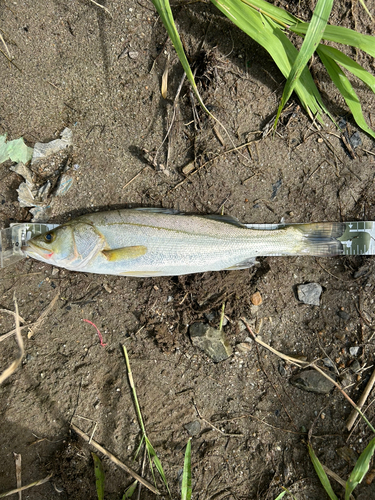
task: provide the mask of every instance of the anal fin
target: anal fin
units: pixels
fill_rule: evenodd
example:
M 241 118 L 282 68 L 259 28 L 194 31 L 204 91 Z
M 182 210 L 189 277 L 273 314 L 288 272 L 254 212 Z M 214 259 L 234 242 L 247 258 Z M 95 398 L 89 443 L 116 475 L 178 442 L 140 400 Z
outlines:
M 251 267 L 257 264 L 259 264 L 259 262 L 257 262 L 255 257 L 252 257 L 238 263 L 228 268 L 223 269 L 226 270 L 235 270 L 246 269 Z
M 136 246 L 131 246 L 110 250 L 102 250 L 102 253 L 108 261 L 116 262 L 129 259 L 133 259 L 145 255 L 147 252 L 147 247 L 141 245 Z

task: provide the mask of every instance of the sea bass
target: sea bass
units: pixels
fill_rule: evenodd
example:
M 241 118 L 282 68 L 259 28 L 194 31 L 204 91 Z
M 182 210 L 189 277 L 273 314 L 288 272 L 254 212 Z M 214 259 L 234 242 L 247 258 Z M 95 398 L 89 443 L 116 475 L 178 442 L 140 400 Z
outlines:
M 233 217 L 217 215 L 188 215 L 169 209 L 140 209 L 127 209 L 93 213 L 80 216 L 48 232 L 31 239 L 23 249 L 26 255 L 41 261 L 70 270 L 91 273 L 126 276 L 148 277 L 153 276 L 170 276 L 211 271 L 243 269 L 255 265 L 257 256 L 276 255 L 315 255 L 324 256 L 342 254 L 342 244 L 336 239 L 344 233 L 346 226 L 342 223 L 320 223 L 287 225 L 281 229 L 271 230 L 249 229 Z

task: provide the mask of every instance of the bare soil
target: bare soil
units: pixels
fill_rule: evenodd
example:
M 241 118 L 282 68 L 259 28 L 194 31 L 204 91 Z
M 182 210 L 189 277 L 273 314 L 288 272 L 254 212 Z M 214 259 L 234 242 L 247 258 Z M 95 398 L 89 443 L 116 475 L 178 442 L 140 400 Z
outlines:
M 92 448 L 70 430 L 71 421 L 90 435 L 96 425 L 94 439 L 140 473 L 142 456 L 133 461 L 140 435 L 121 347 L 126 343 L 146 428 L 163 464 L 173 498 L 179 498 L 179 480 L 188 436 L 185 425 L 198 419 L 201 431 L 192 438 L 193 496 L 197 499 L 274 499 L 286 485 L 297 499 L 320 500 L 326 498 L 306 451 L 307 431 L 312 428 L 312 443 L 320 460 L 345 480 L 353 467 L 337 450 L 345 446 L 359 454 L 372 437 L 368 428 L 360 422 L 349 436 L 344 424 L 352 408 L 337 390 L 327 395 L 304 392 L 288 382 L 298 370 L 251 342 L 246 353 L 236 347 L 250 336 L 238 320 L 244 315 L 261 333 L 263 340 L 284 353 L 306 356 L 308 360 L 330 357 L 343 377 L 348 393 L 357 401 L 371 373 L 374 359 L 374 258 L 263 258 L 258 268 L 172 278 L 144 279 L 89 275 L 59 270 L 28 259 L 0 272 L 0 307 L 13 310 L 13 294 L 17 296 L 21 317 L 34 323 L 58 293 L 58 301 L 42 325 L 29 337 L 24 329 L 26 355 L 20 369 L 1 386 L 0 492 L 17 487 L 13 452 L 22 454 L 22 481 L 24 485 L 53 473 L 51 480 L 22 494 L 28 499 L 96 499 Z M 362 144 L 354 160 L 347 152 L 331 123 L 319 134 L 294 96 L 276 134 L 261 134 L 275 114 L 285 81 L 266 52 L 229 23 L 213 6 L 202 3 L 180 4 L 173 8 L 191 62 L 196 64 L 199 87 L 206 104 L 227 129 L 229 137 L 197 108 L 195 120 L 190 89 L 185 83 L 175 108 L 177 117 L 168 140 L 161 144 L 172 120 L 175 96 L 182 77 L 181 66 L 151 3 L 131 0 L 106 2 L 112 18 L 88 0 L 13 2 L 1 0 L 0 27 L 13 59 L 12 65 L 1 53 L 0 131 L 12 139 L 23 136 L 29 145 L 52 140 L 68 125 L 73 131 L 75 144 L 68 160 L 75 165 L 73 188 L 52 207 L 51 221 L 62 222 L 87 211 L 133 206 L 169 207 L 197 213 L 216 213 L 222 209 L 244 222 L 302 222 L 328 220 L 375 220 L 374 189 L 375 143 L 361 131 Z M 234 350 L 233 356 L 217 365 L 191 345 L 187 326 L 198 320 L 218 326 L 222 302 L 229 320 L 224 329 Z M 4 165 L 0 166 L 1 228 L 14 221 L 31 220 L 27 210 L 19 207 L 16 190 L 22 179 Z M 370 23 L 359 4 L 336 3 L 332 22 L 368 33 Z M 347 114 L 345 104 L 315 59 L 312 72 L 332 113 L 338 117 Z M 104 457 L 107 500 L 121 499 L 132 478 Z M 296 298 L 297 284 L 319 282 L 324 290 L 319 308 L 302 304 Z M 375 100 L 371 91 L 358 84 L 356 88 L 369 123 L 375 126 Z M 3 370 L 19 352 L 14 338 L 0 343 L 0 365 Z M 304 1 L 289 3 L 289 8 L 306 20 L 310 18 L 312 5 Z M 185 178 L 181 169 L 193 160 L 204 168 L 174 189 Z M 170 56 L 168 99 L 161 98 L 161 77 Z M 13 317 L 4 313 L 0 318 L 1 334 L 13 329 Z M 358 499 L 375 498 L 374 485 L 358 487 Z M 362 370 L 353 374 L 350 347 L 361 346 L 356 358 Z M 359 52 L 356 59 L 373 73 L 375 63 Z M 260 292 L 264 302 L 255 311 L 250 300 L 255 290 Z M 104 335 L 105 349 L 99 344 L 96 330 L 82 319 L 93 321 Z M 156 158 L 156 168 L 146 162 L 143 148 Z M 155 498 L 143 487 L 140 498 Z M 342 497 L 343 489 L 334 482 L 334 490 Z M 143 476 L 153 481 L 147 465 Z M 366 414 L 371 421 L 374 417 L 374 406 Z M 230 149 L 257 140 L 235 152 Z M 349 130 L 357 130 L 347 115 Z M 373 1 L 366 4 L 375 15 Z M 157 482 L 166 499 L 165 487 Z

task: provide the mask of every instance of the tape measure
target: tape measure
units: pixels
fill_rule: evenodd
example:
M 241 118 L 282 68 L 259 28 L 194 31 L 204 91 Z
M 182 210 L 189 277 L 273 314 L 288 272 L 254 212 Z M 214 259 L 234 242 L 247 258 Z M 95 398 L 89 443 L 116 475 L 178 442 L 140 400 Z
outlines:
M 26 257 L 21 249 L 30 238 L 46 232 L 56 228 L 59 224 L 29 223 L 18 223 L 12 225 L 8 228 L 0 230 L 0 267 L 4 268 Z M 375 222 L 367 221 L 355 221 L 351 222 L 344 222 L 345 226 L 345 231 L 338 239 L 342 244 L 343 252 L 339 254 L 352 256 L 361 255 L 375 255 Z M 246 228 L 258 230 L 275 230 L 282 229 L 287 225 L 292 225 L 297 227 L 301 224 L 289 224 L 281 223 L 279 224 L 245 224 Z M 273 253 L 268 255 L 277 256 L 278 254 Z

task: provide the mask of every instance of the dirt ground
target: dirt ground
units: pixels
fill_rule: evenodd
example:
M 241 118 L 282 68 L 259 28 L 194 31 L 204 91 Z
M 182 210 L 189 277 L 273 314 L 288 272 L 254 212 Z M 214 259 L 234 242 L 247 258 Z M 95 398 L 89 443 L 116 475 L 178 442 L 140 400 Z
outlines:
M 142 457 L 133 460 L 140 436 L 121 346 L 126 343 L 148 435 L 162 461 L 173 498 L 177 499 L 185 448 L 189 435 L 184 425 L 198 420 L 201 429 L 191 438 L 194 499 L 274 499 L 286 485 L 298 500 L 320 500 L 326 497 L 311 464 L 306 445 L 308 430 L 312 428 L 312 443 L 320 460 L 345 480 L 353 467 L 338 450 L 346 446 L 355 454 L 363 450 L 372 435 L 362 422 L 349 435 L 344 424 L 352 408 L 337 390 L 325 395 L 309 393 L 290 385 L 290 376 L 299 371 L 250 341 L 247 353 L 237 347 L 250 336 L 239 320 L 244 315 L 255 329 L 261 327 L 262 339 L 283 353 L 306 356 L 308 360 L 331 357 L 349 394 L 357 400 L 371 374 L 374 357 L 374 259 L 369 257 L 295 258 L 263 258 L 258 268 L 171 278 L 143 279 L 89 275 L 59 270 L 29 259 L 0 271 L 1 308 L 13 310 L 13 294 L 17 297 L 21 316 L 28 322 L 36 321 L 58 293 L 58 300 L 41 326 L 35 329 L 30 339 L 23 329 L 26 353 L 21 368 L 1 386 L 0 492 L 17 487 L 13 452 L 22 454 L 22 485 L 53 474 L 51 481 L 23 492 L 23 499 L 96 499 L 92 448 L 70 430 L 70 421 L 89 434 L 95 429 L 95 440 L 140 473 Z M 1 55 L 0 134 L 7 133 L 10 140 L 22 136 L 30 146 L 57 138 L 65 126 L 73 129 L 74 147 L 69 153 L 74 183 L 67 195 L 54 201 L 50 221 L 63 222 L 73 216 L 98 209 L 137 206 L 169 207 L 197 213 L 228 213 L 247 223 L 303 222 L 329 220 L 375 220 L 374 190 L 375 142 L 360 131 L 362 143 L 354 160 L 349 156 L 331 123 L 318 134 L 294 96 L 275 136 L 261 133 L 275 114 L 285 81 L 266 52 L 231 25 L 213 6 L 205 3 L 178 4 L 173 9 L 191 61 L 195 62 L 200 91 L 207 105 L 227 129 L 230 138 L 197 108 L 194 122 L 192 96 L 185 84 L 176 105 L 176 120 L 168 140 L 161 144 L 171 122 L 176 92 L 182 77 L 181 67 L 152 5 L 144 0 L 106 1 L 113 18 L 87 0 L 18 1 L 0 0 L 0 28 L 15 64 Z M 224 328 L 235 354 L 217 365 L 191 344 L 187 326 L 199 320 L 217 327 L 223 301 L 228 322 Z M 28 211 L 19 207 L 16 190 L 22 179 L 3 164 L 0 168 L 1 228 L 13 221 L 31 220 Z M 332 22 L 369 33 L 370 25 L 359 4 L 336 2 Z M 346 116 L 346 107 L 316 59 L 312 71 L 330 111 L 337 117 Z M 106 500 L 120 499 L 132 478 L 104 457 Z M 316 282 L 324 288 L 320 307 L 301 304 L 296 297 L 297 284 Z M 355 84 L 367 121 L 375 127 L 375 99 L 370 90 Z M 0 366 L 3 370 L 19 353 L 14 338 L 0 343 Z M 313 2 L 289 2 L 289 8 L 304 19 L 310 19 Z M 205 167 L 175 189 L 184 178 L 182 168 L 194 160 Z M 355 491 L 357 500 L 375 498 L 374 485 L 363 485 Z M 169 58 L 168 99 L 161 98 L 161 77 Z M 13 329 L 12 315 L 0 315 L 0 334 Z M 357 60 L 373 73 L 375 63 L 358 51 Z M 260 292 L 264 302 L 255 311 L 250 299 L 255 290 Z M 100 328 L 107 347 L 100 346 L 95 328 L 81 320 L 88 319 Z M 157 168 L 146 162 L 143 149 L 156 158 Z M 233 153 L 228 150 L 254 140 L 258 141 Z M 150 499 L 156 496 L 143 488 L 139 498 Z M 348 351 L 352 346 L 361 346 L 355 359 Z M 368 419 L 374 419 L 374 406 L 367 410 Z M 334 489 L 343 498 L 343 489 L 335 482 Z M 347 115 L 351 132 L 358 129 Z M 366 3 L 375 16 L 375 3 Z M 152 482 L 148 466 L 143 475 Z M 160 480 L 157 485 L 168 498 Z

